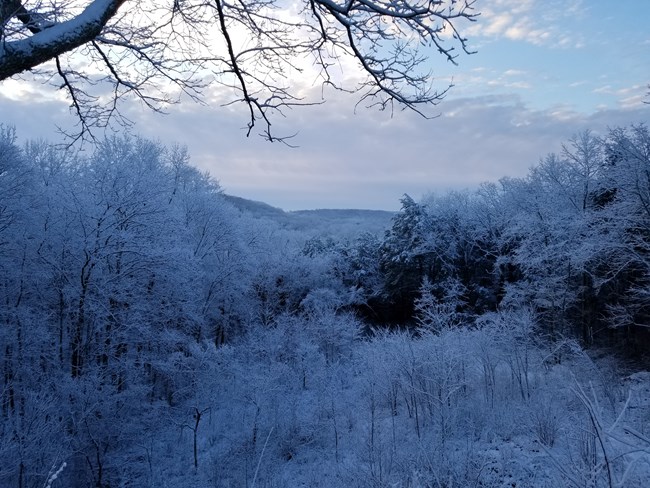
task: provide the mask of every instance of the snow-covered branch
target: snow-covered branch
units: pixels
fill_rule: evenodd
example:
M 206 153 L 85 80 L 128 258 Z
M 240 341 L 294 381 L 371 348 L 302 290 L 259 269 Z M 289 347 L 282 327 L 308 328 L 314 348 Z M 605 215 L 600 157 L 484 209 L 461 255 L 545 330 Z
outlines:
M 29 30 L 35 31 L 32 36 L 15 40 L 0 39 L 0 81 L 33 68 L 62 54 L 77 48 L 91 41 L 99 35 L 106 24 L 116 13 L 125 0 L 94 0 L 80 14 L 65 22 L 48 24 L 38 28 L 30 27 L 31 21 L 26 23 Z M 14 15 L 20 15 L 18 10 Z

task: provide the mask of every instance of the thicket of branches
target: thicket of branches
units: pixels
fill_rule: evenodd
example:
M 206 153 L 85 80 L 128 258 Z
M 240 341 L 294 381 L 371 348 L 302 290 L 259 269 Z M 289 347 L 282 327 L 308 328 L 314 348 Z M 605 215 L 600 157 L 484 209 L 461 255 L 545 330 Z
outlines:
M 278 0 L 244 0 L 233 2 L 222 0 L 180 0 L 157 2 L 147 0 L 27 1 L 10 0 L 0 3 L 0 80 L 31 74 L 64 90 L 80 126 L 75 137 L 89 136 L 94 128 L 106 127 L 112 120 L 128 125 L 121 111 L 122 101 L 136 99 L 157 112 L 184 97 L 198 101 L 217 100 L 219 104 L 242 104 L 247 112 L 249 134 L 258 123 L 263 136 L 271 140 L 287 135 L 271 131 L 272 119 L 293 106 L 320 103 L 320 98 L 303 98 L 304 89 L 314 83 L 359 93 L 360 102 L 391 109 L 395 105 L 425 114 L 443 98 L 449 86 L 434 87 L 430 58 L 435 55 L 453 63 L 460 52 L 470 52 L 462 32 L 467 22 L 475 21 L 474 0 L 345 0 L 305 0 L 295 3 Z M 295 81 L 305 79 L 306 87 Z

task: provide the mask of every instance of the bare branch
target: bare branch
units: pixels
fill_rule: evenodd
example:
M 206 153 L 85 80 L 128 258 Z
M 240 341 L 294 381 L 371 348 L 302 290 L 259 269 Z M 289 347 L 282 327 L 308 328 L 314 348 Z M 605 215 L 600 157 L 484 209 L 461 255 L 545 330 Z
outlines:
M 303 98 L 299 78 L 312 71 L 322 85 L 349 92 L 359 92 L 359 101 L 383 109 L 399 106 L 429 117 L 428 107 L 438 105 L 452 85 L 433 90 L 432 55 L 441 55 L 443 59 L 455 64 L 459 52 L 470 53 L 466 39 L 460 34 L 462 23 L 475 21 L 474 0 L 304 0 L 300 11 L 277 0 L 176 0 L 170 5 L 144 0 L 129 0 L 129 9 L 120 9 L 126 0 L 95 0 L 84 2 L 85 8 L 76 10 L 63 1 L 52 1 L 54 13 L 26 9 L 21 1 L 3 1 L 0 13 L 0 81 L 28 70 L 49 80 L 58 79 L 65 89 L 84 136 L 94 128 L 106 128 L 114 118 L 124 123 L 119 107 L 123 100 L 138 99 L 151 109 L 159 112 L 184 96 L 201 103 L 209 86 L 221 104 L 242 103 L 247 111 L 246 135 L 250 134 L 259 121 L 263 124 L 262 136 L 271 141 L 284 139 L 271 131 L 273 117 L 283 114 L 283 109 L 323 102 Z M 342 81 L 338 71 L 346 58 L 355 60 L 358 68 L 353 84 Z M 33 69 L 49 60 L 55 60 L 54 67 L 46 63 L 38 70 Z

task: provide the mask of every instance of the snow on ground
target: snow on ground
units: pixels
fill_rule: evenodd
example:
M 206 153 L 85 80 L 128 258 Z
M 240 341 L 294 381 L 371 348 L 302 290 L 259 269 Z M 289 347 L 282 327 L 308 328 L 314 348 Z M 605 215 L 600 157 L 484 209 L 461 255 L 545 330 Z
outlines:
M 620 373 L 611 359 L 592 359 L 590 354 L 574 348 L 553 365 L 548 362 L 549 347 L 534 340 L 505 341 L 489 330 L 458 330 L 415 337 L 402 333 L 381 334 L 371 339 L 348 339 L 351 343 L 328 344 L 314 334 L 315 329 L 295 321 L 257 332 L 241 343 L 224 349 L 213 389 L 205 394 L 204 401 L 211 406 L 210 422 L 200 434 L 200 469 L 196 475 L 206 486 L 307 487 L 519 487 L 598 486 L 645 487 L 650 479 L 650 372 Z M 188 432 L 182 442 L 189 443 Z

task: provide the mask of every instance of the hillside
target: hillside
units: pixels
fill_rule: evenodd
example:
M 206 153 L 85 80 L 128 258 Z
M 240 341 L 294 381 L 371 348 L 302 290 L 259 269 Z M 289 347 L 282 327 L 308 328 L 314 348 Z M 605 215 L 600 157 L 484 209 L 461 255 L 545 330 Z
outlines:
M 379 210 L 351 209 L 324 209 L 285 211 L 262 202 L 247 199 L 231 195 L 223 194 L 225 200 L 242 212 L 250 215 L 255 218 L 269 219 L 288 229 L 305 231 L 316 234 L 333 235 L 344 237 L 356 235 L 362 232 L 370 232 L 376 234 L 381 234 L 390 227 L 394 212 Z

